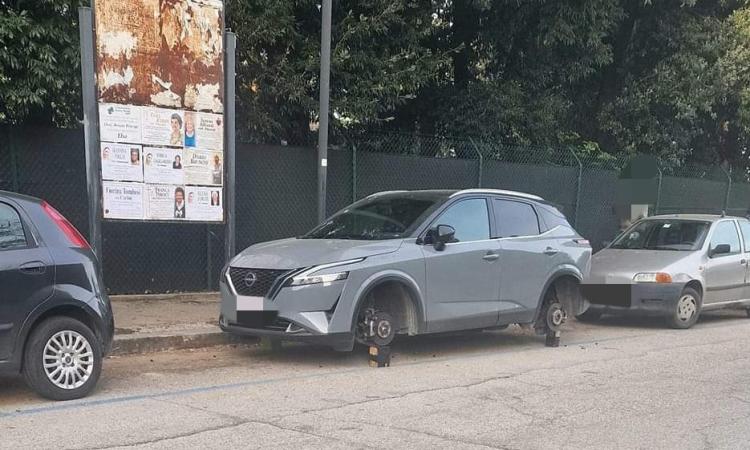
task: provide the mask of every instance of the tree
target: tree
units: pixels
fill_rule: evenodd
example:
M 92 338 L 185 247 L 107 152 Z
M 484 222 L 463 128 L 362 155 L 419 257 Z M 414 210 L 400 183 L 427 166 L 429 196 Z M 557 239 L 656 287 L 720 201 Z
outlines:
M 84 2 L 73 0 L 0 0 L 0 123 L 20 123 L 53 124 L 59 126 L 72 126 L 81 115 L 80 100 L 80 65 L 77 18 L 77 8 Z
M 414 96 L 422 85 L 435 78 L 448 57 L 444 52 L 436 52 L 421 43 L 432 31 L 430 16 L 431 2 L 422 0 L 343 0 L 337 2 L 333 15 L 331 107 L 334 131 L 354 127 L 366 127 L 390 121 L 393 110 Z M 273 0 L 236 1 L 227 3 L 227 23 L 241 34 L 238 52 L 238 94 L 240 98 L 240 125 L 242 134 L 247 139 L 257 141 L 311 143 L 318 119 L 317 112 L 320 36 L 320 4 L 314 1 L 304 0 L 293 2 Z

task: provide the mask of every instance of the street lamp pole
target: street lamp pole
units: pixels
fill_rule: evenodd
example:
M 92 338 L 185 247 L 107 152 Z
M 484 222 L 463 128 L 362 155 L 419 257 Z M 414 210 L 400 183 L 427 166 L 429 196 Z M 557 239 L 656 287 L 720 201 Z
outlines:
M 329 104 L 330 80 L 331 29 L 332 0 L 322 0 L 322 19 L 321 42 L 320 77 L 320 107 L 318 137 L 318 222 L 321 223 L 326 217 L 326 204 L 328 153 Z

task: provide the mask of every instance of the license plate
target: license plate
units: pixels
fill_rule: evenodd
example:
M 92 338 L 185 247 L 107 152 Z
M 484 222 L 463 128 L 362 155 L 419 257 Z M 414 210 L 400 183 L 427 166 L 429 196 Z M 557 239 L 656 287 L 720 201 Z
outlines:
M 264 304 L 264 297 L 242 296 L 237 296 L 237 311 L 262 311 Z

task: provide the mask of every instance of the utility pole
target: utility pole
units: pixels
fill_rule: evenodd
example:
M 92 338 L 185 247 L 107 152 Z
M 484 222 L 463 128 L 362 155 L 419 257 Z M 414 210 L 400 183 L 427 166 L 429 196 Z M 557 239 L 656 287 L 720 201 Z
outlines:
M 322 19 L 321 42 L 320 77 L 320 105 L 318 137 L 318 222 L 321 223 L 326 217 L 326 205 L 328 152 L 329 104 L 330 81 L 331 27 L 332 0 L 322 0 Z

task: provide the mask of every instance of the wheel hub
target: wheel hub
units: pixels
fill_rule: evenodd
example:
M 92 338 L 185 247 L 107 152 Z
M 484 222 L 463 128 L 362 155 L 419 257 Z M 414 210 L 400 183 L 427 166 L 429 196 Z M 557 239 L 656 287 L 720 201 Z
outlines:
M 377 327 L 377 333 L 380 338 L 384 339 L 388 337 L 391 333 L 392 327 L 389 321 L 385 320 L 380 320 Z
M 57 333 L 50 338 L 45 345 L 42 357 L 45 374 L 51 383 L 57 387 L 68 390 L 76 389 L 84 385 L 92 375 L 94 366 L 94 358 L 91 345 L 85 337 L 76 331 L 66 330 Z

